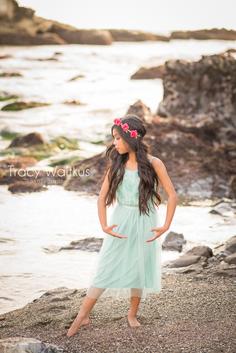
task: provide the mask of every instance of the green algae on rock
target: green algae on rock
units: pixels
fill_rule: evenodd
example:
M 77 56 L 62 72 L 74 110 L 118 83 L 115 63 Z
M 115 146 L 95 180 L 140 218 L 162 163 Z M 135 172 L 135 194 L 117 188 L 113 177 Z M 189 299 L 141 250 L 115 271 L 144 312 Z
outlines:
M 37 102 L 28 102 L 18 101 L 16 102 L 10 103 L 4 106 L 1 110 L 4 111 L 19 111 L 21 110 L 34 108 L 47 106 L 51 104 L 47 103 Z

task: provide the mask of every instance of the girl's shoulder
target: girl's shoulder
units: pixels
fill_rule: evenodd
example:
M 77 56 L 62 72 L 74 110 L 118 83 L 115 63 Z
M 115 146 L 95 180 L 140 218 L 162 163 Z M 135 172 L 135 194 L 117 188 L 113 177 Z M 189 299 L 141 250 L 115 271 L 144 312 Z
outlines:
M 162 160 L 157 157 L 153 156 L 149 154 L 148 153 L 148 158 L 151 164 L 152 162 L 152 165 L 154 160 L 157 162 L 154 162 L 158 164 L 156 165 L 160 164 L 163 164 Z
M 158 160 L 158 158 L 149 154 L 147 155 L 150 162 L 152 163 L 153 160 L 156 159 Z

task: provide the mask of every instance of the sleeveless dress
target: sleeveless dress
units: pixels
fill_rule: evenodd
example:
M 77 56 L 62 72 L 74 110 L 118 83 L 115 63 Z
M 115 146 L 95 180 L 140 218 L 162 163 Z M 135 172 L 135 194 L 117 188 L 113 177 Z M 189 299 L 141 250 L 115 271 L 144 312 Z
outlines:
M 97 298 L 101 295 L 115 299 L 122 298 L 128 298 L 131 296 L 137 296 L 144 301 L 149 293 L 157 293 L 161 291 L 161 244 L 160 237 L 151 242 L 144 242 L 149 238 L 153 237 L 155 233 L 150 230 L 159 226 L 159 218 L 157 214 L 157 206 L 153 206 L 149 201 L 150 210 L 149 215 L 140 214 L 138 205 L 139 193 L 138 189 L 140 178 L 138 174 L 138 170 L 131 170 L 126 168 L 123 179 L 116 191 L 116 205 L 111 215 L 110 221 L 107 223 L 110 225 L 116 224 L 118 226 L 113 228 L 114 231 L 122 235 L 126 235 L 128 238 L 117 238 L 106 233 L 98 256 L 96 268 L 89 285 L 86 295 L 91 298 Z

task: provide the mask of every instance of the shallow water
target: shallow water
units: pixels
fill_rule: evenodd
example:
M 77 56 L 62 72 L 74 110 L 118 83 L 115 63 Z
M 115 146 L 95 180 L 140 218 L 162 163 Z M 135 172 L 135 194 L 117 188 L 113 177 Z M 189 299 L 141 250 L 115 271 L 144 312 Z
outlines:
M 36 130 L 42 133 L 46 138 L 63 134 L 69 137 L 77 137 L 81 140 L 86 141 L 101 139 L 104 135 L 109 134 L 110 123 L 114 117 L 123 115 L 131 104 L 140 99 L 155 112 L 163 95 L 162 80 L 158 79 L 152 80 L 130 80 L 130 76 L 141 66 L 159 65 L 170 59 L 176 59 L 197 60 L 203 55 L 221 52 L 229 48 L 236 48 L 236 41 L 217 41 L 176 40 L 168 42 L 115 43 L 111 46 L 82 45 L 15 47 L 1 46 L 2 54 L 12 54 L 13 58 L 0 61 L 1 71 L 18 71 L 23 74 L 23 78 L 0 78 L 1 88 L 8 92 L 18 94 L 24 99 L 40 101 L 51 103 L 49 107 L 36 108 L 17 112 L 0 112 L 0 129 L 9 128 L 14 131 L 26 133 Z M 63 104 L 64 100 L 78 99 L 86 105 L 74 106 Z M 48 58 L 53 56 L 56 51 L 62 55 L 56 55 L 59 61 L 35 61 L 36 58 Z M 73 77 L 80 74 L 86 77 L 72 82 L 67 81 Z M 0 102 L 0 107 L 7 103 Z

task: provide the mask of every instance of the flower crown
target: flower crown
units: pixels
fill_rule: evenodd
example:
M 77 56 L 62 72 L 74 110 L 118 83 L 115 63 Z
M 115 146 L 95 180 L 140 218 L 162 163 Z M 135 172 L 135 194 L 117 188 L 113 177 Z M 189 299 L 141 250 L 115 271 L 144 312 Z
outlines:
M 124 123 L 123 125 L 121 119 L 117 118 L 115 119 L 114 120 L 114 124 L 118 126 L 121 126 L 122 130 L 127 133 L 128 132 L 130 133 L 130 137 L 132 138 L 136 138 L 141 136 L 142 135 L 138 134 L 137 130 L 130 130 L 129 127 L 128 123 Z

